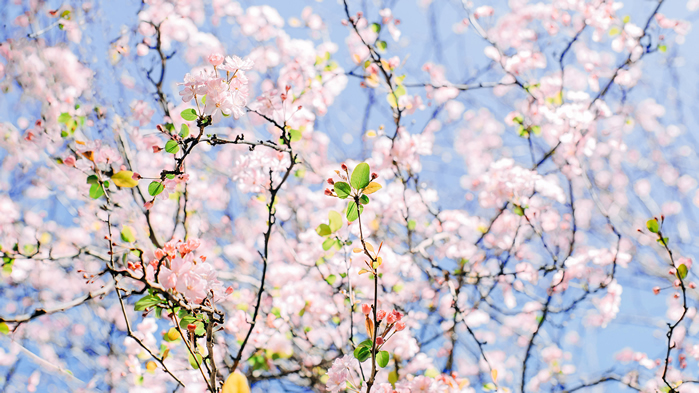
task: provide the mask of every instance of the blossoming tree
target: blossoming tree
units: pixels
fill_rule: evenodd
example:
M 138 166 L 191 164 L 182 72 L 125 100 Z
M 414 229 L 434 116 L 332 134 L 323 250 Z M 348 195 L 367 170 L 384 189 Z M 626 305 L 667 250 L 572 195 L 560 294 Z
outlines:
M 0 134 L 0 255 L 2 259 L 0 318 L 0 390 L 8 392 L 79 391 L 187 392 L 314 391 L 347 392 L 483 392 L 593 391 L 698 392 L 699 355 L 696 276 L 692 268 L 699 199 L 692 77 L 682 66 L 692 56 L 688 11 L 699 9 L 699 2 L 578 0 L 492 4 L 477 1 L 357 2 L 279 2 L 278 7 L 230 0 L 151 0 L 124 2 L 16 1 L 4 3 L 0 58 L 1 113 Z

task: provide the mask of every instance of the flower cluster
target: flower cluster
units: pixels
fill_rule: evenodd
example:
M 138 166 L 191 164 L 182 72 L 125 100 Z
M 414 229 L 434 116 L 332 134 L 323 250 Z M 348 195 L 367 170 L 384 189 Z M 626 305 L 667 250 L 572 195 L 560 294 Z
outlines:
M 364 303 L 361 307 L 362 311 L 365 316 L 366 320 L 365 322 L 368 336 L 373 340 L 375 332 L 377 334 L 376 341 L 377 350 L 389 339 L 396 333 L 405 329 L 406 325 L 402 320 L 403 314 L 396 310 L 395 309 L 389 312 L 381 309 L 377 311 L 376 318 L 376 327 L 370 316 L 374 306 Z M 386 325 L 383 331 L 379 335 L 378 332 L 385 318 Z
M 177 84 L 184 87 L 179 93 L 185 103 L 195 100 L 200 116 L 211 116 L 213 122 L 219 122 L 223 116 L 227 117 L 232 116 L 236 119 L 240 118 L 245 112 L 245 107 L 248 101 L 248 80 L 244 72 L 253 68 L 253 61 L 247 58 L 243 59 L 237 56 L 225 57 L 220 54 L 213 54 L 208 57 L 209 64 L 213 65 L 213 70 L 202 70 L 198 75 L 186 74 L 183 82 Z M 203 105 L 203 110 L 200 105 Z
M 150 264 L 150 268 L 157 270 L 158 265 L 161 264 L 158 280 L 165 289 L 171 289 L 183 295 L 188 300 L 200 304 L 208 295 L 210 291 L 218 291 L 222 287 L 220 282 L 216 279 L 216 271 L 206 260 L 205 255 L 196 259 L 193 253 L 202 243 L 197 239 L 190 239 L 186 242 L 174 241 L 167 242 L 162 249 L 156 249 L 154 253 L 155 259 Z

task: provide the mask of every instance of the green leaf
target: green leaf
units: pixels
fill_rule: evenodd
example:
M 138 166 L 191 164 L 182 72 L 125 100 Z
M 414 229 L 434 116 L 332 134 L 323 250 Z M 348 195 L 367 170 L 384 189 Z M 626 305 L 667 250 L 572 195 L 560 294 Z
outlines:
M 408 230 L 412 231 L 413 230 L 416 228 L 416 221 L 414 220 L 409 220 L 408 223 Z
M 132 243 L 136 240 L 131 227 L 125 225 L 122 230 L 121 233 L 121 238 L 123 241 L 128 243 Z
M 99 183 L 98 178 L 96 175 L 91 175 L 89 176 L 88 176 L 86 181 L 88 185 L 89 184 L 97 184 Z
M 329 238 L 327 238 L 323 243 L 323 245 L 322 246 L 325 251 L 329 250 L 335 243 L 335 239 Z
M 360 361 L 360 362 L 364 362 L 365 361 L 370 357 L 371 357 L 371 349 L 363 346 L 358 346 L 354 351 L 354 357 Z
M 66 112 L 60 114 L 57 120 L 60 123 L 67 124 L 72 118 L 70 114 Z
M 656 241 L 662 245 L 667 245 L 669 242 L 669 238 L 667 237 L 663 237 L 662 239 L 660 238 L 656 240 Z
M 496 386 L 492 383 L 487 383 L 483 385 L 483 390 L 486 391 L 496 390 Z
M 351 192 L 351 188 L 349 184 L 345 182 L 336 182 L 334 185 L 334 190 L 340 199 L 346 199 L 349 195 Z
M 141 311 L 161 303 L 163 301 L 158 296 L 152 295 L 146 295 L 135 303 L 134 308 L 135 311 Z
M 302 136 L 302 134 L 299 130 L 291 129 L 288 131 L 290 143 L 291 142 L 295 142 L 301 140 Z
M 316 232 L 321 236 L 326 236 L 331 234 L 332 232 L 330 227 L 326 224 L 321 224 L 316 228 Z
M 10 330 L 8 326 L 5 322 L 0 322 L 0 333 L 5 334 L 7 334 L 6 335 L 10 333 Z
M 183 139 L 188 137 L 190 132 L 188 125 L 183 123 L 181 127 L 181 129 L 179 135 Z
M 398 380 L 398 375 L 396 371 L 394 370 L 389 373 L 388 378 L 389 384 L 390 382 L 393 387 L 395 390 L 395 384 Z
M 189 353 L 188 358 L 189 358 L 189 362 L 191 366 L 194 369 L 198 369 L 200 365 L 201 367 L 202 361 L 202 357 L 200 354 L 196 353 L 196 361 L 194 358 L 191 353 Z
M 194 109 L 190 108 L 186 109 L 181 112 L 181 116 L 184 120 L 191 121 L 196 120 L 198 116 Z
M 384 41 L 377 41 L 376 43 L 376 47 L 381 51 L 385 51 L 385 50 L 387 47 L 387 43 Z
M 358 219 L 358 212 L 356 203 L 354 201 L 350 201 L 348 205 L 346 213 L 346 217 L 348 221 L 352 222 Z
M 677 276 L 682 280 L 684 280 L 686 277 L 688 273 L 688 269 L 686 265 L 685 264 L 681 264 L 677 269 Z
M 148 191 L 151 196 L 156 196 L 160 194 L 164 190 L 164 186 L 161 182 L 154 181 L 149 184 Z
M 341 214 L 335 211 L 330 211 L 328 215 L 329 221 L 329 228 L 331 232 L 335 232 L 341 228 L 343 223 Z
M 388 102 L 392 108 L 397 108 L 398 106 L 396 99 L 396 98 L 393 93 L 388 93 L 386 98 Z
M 524 216 L 524 209 L 520 206 L 515 204 L 513 209 L 515 214 L 516 214 L 519 216 Z
M 378 33 L 381 31 L 381 26 L 377 23 L 372 23 L 372 25 L 370 27 L 373 32 Z
M 371 339 L 367 339 L 363 341 L 357 346 L 361 347 L 365 347 L 370 348 L 373 346 L 373 342 Z
M 658 44 L 658 49 L 661 53 L 665 53 L 667 50 L 667 46 L 664 44 L 660 44 L 659 46 Z
M 206 332 L 204 325 L 202 322 L 196 322 L 196 328 L 194 333 L 198 336 L 203 336 Z
M 187 325 L 196 322 L 197 319 L 193 316 L 189 315 L 185 315 L 185 316 L 180 317 L 180 327 L 181 329 L 186 331 L 187 329 Z
M 138 180 L 134 179 L 132 171 L 120 171 L 115 173 L 111 178 L 115 185 L 125 188 L 132 188 L 138 185 Z
M 388 365 L 389 359 L 389 353 L 386 351 L 380 351 L 376 356 L 377 363 L 380 367 L 384 368 Z
M 395 95 L 399 98 L 407 93 L 405 88 L 401 85 L 398 85 L 398 87 L 394 89 L 394 91 Z
M 169 153 L 174 154 L 178 152 L 180 148 L 177 142 L 173 140 L 168 140 L 165 146 L 165 151 Z
M 326 278 L 326 282 L 330 285 L 332 286 L 336 281 L 337 277 L 334 275 L 330 275 Z
M 354 188 L 359 190 L 364 188 L 368 186 L 371 181 L 370 176 L 370 166 L 365 162 L 359 164 L 355 167 L 351 177 L 351 184 Z
M 657 219 L 653 218 L 653 219 L 647 221 L 646 225 L 649 231 L 653 233 L 658 233 L 660 229 L 659 226 L 659 224 Z
M 89 190 L 89 196 L 94 199 L 97 199 L 104 195 L 104 191 L 99 183 L 94 183 L 96 184 L 92 184 Z
M 360 203 L 361 205 L 365 205 L 369 203 L 369 197 L 366 195 L 361 195 L 360 199 Z

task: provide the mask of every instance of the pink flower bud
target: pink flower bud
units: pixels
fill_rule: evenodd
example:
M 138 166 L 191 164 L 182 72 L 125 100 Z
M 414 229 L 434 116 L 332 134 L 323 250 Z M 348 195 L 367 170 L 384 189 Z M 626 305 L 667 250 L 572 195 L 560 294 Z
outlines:
M 144 203 L 144 207 L 147 211 L 148 210 L 153 207 L 153 202 L 151 201 Z
M 377 321 L 381 321 L 385 318 L 386 314 L 386 311 L 384 310 L 379 310 L 377 314 Z
M 675 280 L 674 279 L 673 285 L 675 288 L 679 288 L 681 283 L 679 279 Z
M 76 161 L 75 157 L 71 156 L 67 156 L 63 161 L 64 164 L 70 166 L 74 166 Z
M 676 299 L 678 299 L 680 297 L 679 293 L 676 293 L 672 296 Z
M 331 190 L 329 189 L 325 189 L 325 195 L 330 196 L 332 196 L 333 195 Z
M 214 53 L 210 55 L 209 54 L 208 59 L 209 63 L 216 67 L 217 66 L 221 65 L 223 63 L 224 59 L 223 55 L 222 55 L 218 53 Z
M 657 295 L 660 293 L 661 289 L 659 286 L 657 286 L 653 288 L 653 292 L 656 296 Z
M 152 145 L 153 153 L 157 153 L 163 150 L 162 148 L 156 145 L 154 145 L 153 147 Z
M 372 173 L 371 175 L 371 179 L 373 180 L 379 177 L 380 176 L 376 173 Z
M 334 180 L 332 178 L 328 178 L 327 181 L 328 184 L 333 185 L 334 185 Z
M 132 179 L 136 180 L 140 180 L 142 178 L 140 174 L 135 172 L 134 172 L 132 176 Z
M 226 290 L 225 293 L 228 295 L 232 294 L 234 290 L 233 287 L 229 286 Z
M 394 314 L 393 313 L 389 313 L 391 314 L 388 314 L 387 319 L 386 317 L 387 322 L 389 325 L 395 323 L 397 320 Z
M 380 346 L 381 345 L 385 342 L 384 338 L 380 336 L 376 338 L 376 344 Z
M 403 316 L 399 311 L 395 310 L 393 310 L 392 313 L 396 318 L 396 320 L 401 320 L 402 316 Z
M 363 303 L 361 307 L 363 314 L 368 315 L 369 315 L 372 309 L 371 305 L 365 303 L 364 305 Z
M 406 326 L 405 323 L 406 322 L 398 321 L 394 326 L 395 331 L 400 331 L 404 330 Z
M 690 287 L 688 288 L 694 289 L 696 288 L 696 284 L 694 282 L 690 282 L 688 286 Z

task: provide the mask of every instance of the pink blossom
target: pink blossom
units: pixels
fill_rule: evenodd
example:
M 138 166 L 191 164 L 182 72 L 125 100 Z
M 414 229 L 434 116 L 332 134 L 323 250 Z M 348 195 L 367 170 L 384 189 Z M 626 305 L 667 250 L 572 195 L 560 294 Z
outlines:
M 224 60 L 224 56 L 222 54 L 218 53 L 214 53 L 210 55 L 209 55 L 207 59 L 209 63 L 216 67 L 222 64 Z

